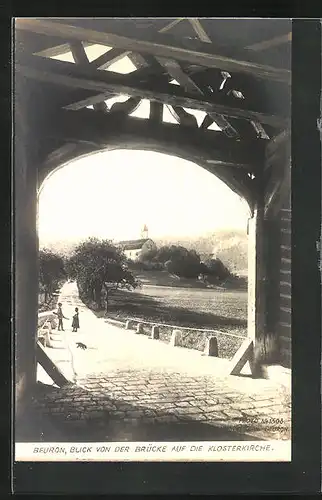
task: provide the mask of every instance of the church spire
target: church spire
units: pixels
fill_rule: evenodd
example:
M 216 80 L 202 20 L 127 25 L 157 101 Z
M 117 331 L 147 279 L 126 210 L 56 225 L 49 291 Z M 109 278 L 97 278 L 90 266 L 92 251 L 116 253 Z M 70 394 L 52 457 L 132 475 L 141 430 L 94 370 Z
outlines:
M 145 223 L 141 231 L 141 238 L 147 239 L 148 237 L 148 228 L 146 224 Z

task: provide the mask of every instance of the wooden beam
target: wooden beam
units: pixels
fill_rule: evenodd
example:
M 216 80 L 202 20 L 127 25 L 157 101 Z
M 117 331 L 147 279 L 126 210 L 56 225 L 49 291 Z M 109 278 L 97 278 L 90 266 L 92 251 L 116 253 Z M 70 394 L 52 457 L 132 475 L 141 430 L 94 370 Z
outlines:
M 35 33 L 55 36 L 65 38 L 91 42 L 143 53 L 149 53 L 156 56 L 185 61 L 210 68 L 219 68 L 224 71 L 248 73 L 259 78 L 275 80 L 291 84 L 291 71 L 261 64 L 253 61 L 256 52 L 242 49 L 234 49 L 235 57 L 231 57 L 231 49 L 221 47 L 215 50 L 211 44 L 204 44 L 195 40 L 187 39 L 179 40 L 174 44 L 173 36 L 166 40 L 169 35 L 144 33 L 145 39 L 140 41 L 133 37 L 126 37 L 106 32 L 88 29 L 73 25 L 53 21 L 25 18 L 16 20 L 15 25 L 16 30 L 26 30 Z
M 135 72 L 131 74 L 131 81 L 136 82 L 144 81 L 148 82 L 152 85 L 155 81 L 158 85 L 160 82 L 169 83 L 170 78 L 165 68 L 164 68 L 152 57 L 143 57 L 139 54 L 129 52 L 127 55 L 133 64 L 138 68 Z M 90 106 L 105 100 L 115 95 L 111 92 L 106 93 L 86 95 L 85 97 L 80 95 L 79 99 L 75 94 L 75 108 L 71 107 L 68 109 L 80 109 L 84 107 Z M 94 68 L 96 65 L 96 60 L 91 63 Z M 115 51 L 119 51 L 119 49 L 113 49 L 109 52 Z M 76 93 L 81 95 L 84 91 Z
M 137 97 L 130 97 L 129 99 L 124 102 L 115 102 L 111 107 L 109 113 L 111 114 L 115 114 L 122 115 L 126 116 L 132 113 L 137 109 L 141 102 L 141 99 Z
M 239 106 L 234 105 L 237 100 L 223 94 L 216 95 L 213 101 L 203 98 L 203 99 L 187 93 L 177 85 L 165 84 L 160 85 L 159 90 L 156 85 L 150 85 L 145 82 L 137 82 L 135 86 L 131 84 L 131 75 L 122 75 L 115 73 L 96 70 L 89 67 L 81 67 L 71 63 L 32 56 L 28 58 L 24 57 L 23 65 L 17 61 L 16 70 L 21 72 L 24 76 L 41 81 L 69 87 L 96 91 L 102 93 L 112 92 L 118 94 L 131 95 L 168 104 L 202 110 L 208 112 L 215 112 L 223 115 L 252 120 L 278 127 L 284 126 L 289 122 L 281 117 L 247 109 L 247 104 L 238 99 Z M 69 105 L 69 109 L 79 109 L 84 106 L 84 101 L 80 103 L 76 102 Z
M 198 124 L 197 120 L 195 116 L 189 113 L 179 106 L 171 106 L 172 110 L 170 109 L 171 113 L 174 117 L 182 126 L 186 126 L 198 128 Z
M 131 77 L 132 77 L 134 81 L 140 81 L 144 79 L 150 79 L 164 77 L 169 75 L 167 71 L 154 56 L 147 54 L 142 55 L 137 53 L 131 53 L 129 57 L 133 64 L 137 67 L 136 71 L 131 73 Z M 169 77 L 165 80 L 169 82 Z
M 147 68 L 149 65 L 145 58 L 140 54 L 132 52 L 130 52 L 128 56 L 131 61 L 136 68 L 138 69 L 143 68 Z
M 185 19 L 183 18 L 178 18 L 171 21 L 171 22 L 161 29 L 159 31 L 160 33 L 164 33 L 168 31 L 169 31 L 183 20 Z
M 214 122 L 231 137 L 237 137 L 239 136 L 238 132 L 229 122 L 225 117 L 217 113 L 212 112 L 208 115 L 213 122 Z M 211 124 L 207 126 L 209 126 L 212 124 L 210 123 Z
M 205 89 L 210 86 L 213 91 L 210 96 L 216 93 L 232 94 L 231 90 L 240 90 L 246 99 L 239 99 L 235 97 L 236 106 L 241 106 L 240 101 L 246 101 L 248 109 L 254 109 L 271 114 L 282 116 L 289 118 L 291 116 L 290 109 L 290 89 L 286 86 L 280 83 L 253 79 L 248 75 L 234 74 L 224 82 L 222 72 L 212 69 L 206 69 L 206 70 L 195 72 L 191 75 L 193 79 L 200 88 Z M 276 135 L 279 131 L 268 129 L 270 137 Z M 224 83 L 223 87 L 220 86 Z
M 82 42 L 76 41 L 75 41 L 70 44 L 71 51 L 76 64 L 80 66 L 89 66 L 90 64 L 89 60 Z M 94 104 L 93 105 L 95 110 L 97 111 L 101 111 L 106 112 L 107 110 L 107 106 L 103 99 L 102 100 Z
M 259 137 L 260 137 L 263 139 L 269 139 L 269 136 L 262 125 L 261 124 L 257 122 L 251 121 L 251 124 L 254 128 Z
M 265 154 L 267 159 L 271 157 L 275 154 L 278 149 L 282 150 L 281 146 L 287 142 L 288 141 L 290 141 L 291 133 L 290 129 L 288 128 L 283 130 L 279 133 L 279 134 L 272 138 L 267 145 Z
M 266 186 L 265 201 L 265 217 L 275 217 L 278 213 L 282 206 L 286 195 L 290 189 L 291 181 L 291 168 L 290 163 L 284 166 L 283 172 L 279 172 L 279 176 L 275 175 L 272 178 L 271 182 Z
M 204 119 L 200 126 L 201 129 L 207 129 L 215 122 L 221 130 L 226 131 L 226 129 L 231 126 L 230 125 L 226 119 L 223 116 L 216 113 L 208 113 L 204 118 Z M 235 131 L 236 132 L 232 135 L 234 136 L 238 136 L 238 133 Z
M 71 111 L 61 110 L 52 116 L 45 126 L 42 122 L 39 126 L 43 129 L 47 128 L 46 135 L 63 139 L 66 142 L 76 143 L 80 142 L 94 144 L 103 147 L 111 141 L 123 136 L 142 139 L 147 141 L 152 140 L 169 144 L 169 150 L 174 144 L 186 148 L 193 147 L 198 150 L 198 154 L 202 157 L 203 150 L 207 157 L 227 165 L 243 166 L 248 172 L 257 168 L 260 152 L 258 141 L 254 144 L 248 142 L 236 141 L 227 137 L 221 132 L 192 129 L 182 128 L 174 124 L 164 123 L 151 127 L 150 121 L 128 116 L 124 121 L 111 114 L 98 114 L 90 110 L 84 109 L 76 113 Z
M 254 194 L 251 181 L 247 175 L 248 171 L 255 171 L 259 162 L 258 140 L 255 144 L 230 139 L 221 132 L 184 128 L 177 125 L 166 123 L 159 124 L 155 123 L 151 126 L 151 121 L 133 117 L 119 118 L 109 114 L 101 114 L 85 109 L 76 113 L 63 110 L 52 114 L 47 122 L 40 121 L 36 127 L 42 131 L 43 137 L 47 142 L 52 139 L 57 143 L 73 143 L 89 152 L 119 148 L 128 149 L 150 150 L 173 155 L 192 161 L 219 178 L 239 196 L 244 197 L 251 207 Z M 211 159 L 212 163 L 206 163 Z
M 75 63 L 79 65 L 88 65 L 89 61 L 83 45 L 82 42 L 74 41 L 70 43 L 70 49 L 74 59 Z
M 240 169 L 235 166 L 226 164 L 214 159 L 210 160 L 207 160 L 207 170 L 221 180 L 235 193 L 246 201 L 251 211 L 254 205 L 254 199 L 256 198 L 256 194 L 254 191 L 254 187 L 251 180 L 247 175 L 247 168 Z M 239 177 L 235 175 L 240 171 L 242 175 Z M 204 169 L 206 167 L 202 165 Z
M 279 46 L 286 43 L 290 42 L 292 39 L 292 32 L 289 32 L 289 33 L 272 38 L 268 40 L 258 42 L 248 46 L 248 47 L 245 48 L 255 51 L 261 51 L 269 49 L 273 47 Z
M 93 68 L 104 70 L 106 69 L 114 63 L 122 59 L 130 54 L 130 51 L 124 51 L 123 49 L 113 48 L 112 48 L 97 58 L 90 63 Z
M 162 123 L 163 115 L 163 104 L 155 101 L 150 101 L 150 111 L 149 118 L 151 122 L 160 124 Z
M 220 154 L 221 148 L 218 135 L 222 136 L 225 142 L 230 141 L 234 150 L 234 144 L 221 133 L 215 132 L 207 133 L 216 140 L 201 141 L 198 137 L 198 130 L 193 132 L 177 130 L 181 128 L 171 124 L 162 124 L 161 128 L 156 122 L 151 128 L 151 121 L 147 123 L 143 120 L 130 117 L 122 121 L 124 125 L 120 127 L 121 121 L 117 119 L 109 122 L 115 127 L 106 132 L 104 125 L 106 116 L 110 119 L 109 115 L 98 115 L 100 120 L 93 120 L 94 113 L 88 110 L 84 110 L 80 112 L 85 120 L 86 127 L 89 126 L 89 132 L 79 133 L 81 128 L 78 120 L 73 134 L 77 149 L 73 152 L 64 156 L 54 154 L 50 156 L 57 158 L 50 162 L 42 162 L 42 169 L 38 174 L 42 180 L 56 167 L 78 156 L 102 150 L 111 150 L 119 148 L 130 149 L 150 150 L 173 155 L 194 162 L 221 180 L 239 196 L 243 197 L 252 208 L 254 193 L 247 172 L 256 167 L 248 164 L 242 165 L 240 161 L 243 151 L 236 152 L 239 162 L 238 166 L 234 161 L 234 159 L 226 148 L 225 159 Z M 65 111 L 63 117 L 57 120 L 56 114 L 51 121 L 55 136 L 55 142 L 60 133 L 59 141 L 62 145 L 66 140 L 66 135 L 55 124 L 66 118 Z M 245 151 L 252 151 L 252 146 L 245 146 Z M 95 141 L 89 142 L 88 138 L 95 137 Z M 75 120 L 74 113 L 67 112 Z M 242 183 L 242 173 L 246 181 Z M 74 127 L 75 121 L 68 125 Z M 211 144 L 215 149 L 208 149 Z M 49 138 L 50 130 L 45 137 Z M 241 176 L 235 176 L 239 171 Z M 96 136 L 99 130 L 100 137 Z M 211 163 L 207 162 L 212 157 Z M 83 139 L 87 136 L 87 140 Z
M 212 41 L 204 29 L 199 19 L 195 18 L 188 18 L 188 20 L 192 26 L 198 37 L 202 42 L 207 43 L 212 43 Z
M 183 87 L 189 92 L 203 95 L 203 92 L 189 75 L 183 71 L 179 63 L 174 60 L 170 60 L 162 57 L 157 57 L 158 62 L 162 65 L 173 79 L 174 79 Z
M 61 138 L 61 144 L 64 144 L 60 147 L 50 147 L 50 141 L 48 141 L 48 149 L 47 154 L 38 166 L 38 173 L 37 177 L 38 183 L 38 197 L 44 185 L 43 183 L 45 179 L 48 179 L 50 175 L 54 172 L 56 168 L 76 159 L 84 155 L 97 151 L 97 147 L 93 146 L 76 143 L 73 144 L 64 142 Z
M 71 51 L 70 47 L 70 43 L 65 43 L 63 44 L 54 46 L 40 51 L 35 53 L 35 55 L 37 55 L 50 58 L 65 54 L 70 52 Z M 87 42 L 83 42 L 84 47 L 86 47 L 94 45 L 93 43 Z

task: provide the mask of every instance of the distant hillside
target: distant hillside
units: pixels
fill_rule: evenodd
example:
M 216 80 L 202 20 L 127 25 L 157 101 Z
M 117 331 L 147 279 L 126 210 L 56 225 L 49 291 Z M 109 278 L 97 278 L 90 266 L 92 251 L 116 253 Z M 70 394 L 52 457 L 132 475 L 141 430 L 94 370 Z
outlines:
M 205 258 L 212 254 L 213 256 L 221 259 L 226 266 L 228 266 L 231 271 L 243 275 L 247 275 L 248 246 L 247 231 L 236 230 L 224 231 L 226 230 L 221 230 L 214 233 L 211 233 L 204 236 L 196 237 L 177 238 L 171 237 L 159 239 L 155 238 L 154 240 L 157 246 L 176 244 L 181 245 L 189 249 L 194 249 L 200 254 L 201 258 Z
M 220 258 L 230 270 L 244 276 L 247 275 L 248 261 L 248 241 L 247 234 L 242 232 L 238 233 L 234 232 L 227 232 L 227 233 L 215 238 L 213 250 L 214 256 Z
M 202 259 L 204 259 L 212 255 L 221 259 L 223 262 L 231 271 L 243 276 L 247 276 L 248 244 L 246 231 L 236 230 L 221 230 L 216 232 L 207 234 L 203 236 L 178 238 L 172 237 L 156 238 L 152 237 L 158 247 L 174 244 L 183 246 L 189 249 L 194 249 L 198 252 Z M 41 248 L 45 247 L 66 256 L 70 255 L 78 242 L 62 241 L 57 241 L 46 244 L 42 244 Z

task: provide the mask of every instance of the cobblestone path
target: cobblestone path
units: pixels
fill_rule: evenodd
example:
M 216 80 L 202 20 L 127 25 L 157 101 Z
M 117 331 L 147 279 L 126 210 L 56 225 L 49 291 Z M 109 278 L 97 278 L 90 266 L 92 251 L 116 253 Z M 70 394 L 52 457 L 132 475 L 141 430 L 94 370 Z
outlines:
M 77 383 L 60 389 L 39 384 L 33 403 L 40 439 L 48 442 L 51 434 L 57 440 L 106 441 L 147 440 L 201 440 L 290 439 L 291 403 L 289 389 L 271 380 L 255 379 L 245 376 L 236 377 L 223 375 L 221 360 L 202 356 L 197 352 L 168 345 L 107 324 L 103 319 L 99 319 L 79 301 L 74 284 L 66 284 L 62 291 L 61 300 L 65 306 L 67 317 L 76 304 L 80 309 L 81 332 L 76 338 L 89 345 L 88 351 L 81 351 L 74 346 L 75 337 L 67 332 L 69 349 L 74 355 L 74 364 L 77 375 Z M 48 349 L 47 352 L 67 374 L 70 363 L 65 349 Z

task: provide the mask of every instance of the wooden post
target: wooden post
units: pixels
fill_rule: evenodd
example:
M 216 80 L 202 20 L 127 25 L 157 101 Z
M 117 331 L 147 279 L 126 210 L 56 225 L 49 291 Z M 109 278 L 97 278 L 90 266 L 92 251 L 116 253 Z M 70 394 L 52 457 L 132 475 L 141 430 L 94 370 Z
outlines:
M 253 216 L 248 222 L 248 336 L 247 338 L 231 361 L 230 374 L 238 375 L 246 363 L 249 362 L 253 376 L 260 376 L 261 372 L 261 360 L 257 353 L 261 352 L 261 346 L 264 340 L 265 332 L 265 285 L 266 281 L 265 270 L 264 233 L 264 221 L 263 208 L 258 205 L 254 210 Z
M 261 207 L 257 207 L 254 212 L 253 218 L 249 220 L 248 231 L 248 337 L 253 343 L 254 353 L 247 358 L 250 363 L 252 374 L 256 376 L 260 375 L 261 369 L 260 365 L 261 360 L 258 354 L 264 341 L 265 331 L 265 289 L 266 285 L 265 262 L 264 227 L 264 212 Z M 248 352 L 251 350 L 248 346 Z
M 257 208 L 253 217 L 249 220 L 248 229 L 248 335 L 255 343 L 263 332 L 264 328 L 264 299 L 265 273 L 264 271 L 265 267 L 264 258 L 265 254 L 264 249 L 264 222 L 263 211 Z
M 34 148 L 36 146 L 30 131 L 31 125 L 28 120 L 26 105 L 29 97 L 22 92 L 21 86 L 16 80 L 15 84 L 14 147 L 14 173 L 13 177 L 14 197 L 14 257 L 15 265 L 14 288 L 15 306 L 14 323 L 15 345 L 15 382 L 16 416 L 23 414 L 25 405 L 31 397 L 31 393 L 36 382 L 37 367 L 36 360 L 36 346 L 38 327 L 37 313 L 38 309 L 38 247 L 37 224 L 37 165 Z

